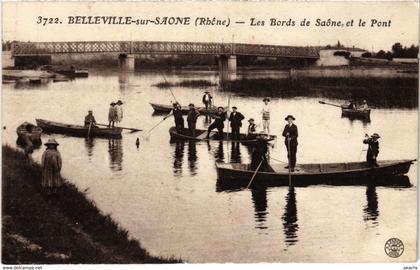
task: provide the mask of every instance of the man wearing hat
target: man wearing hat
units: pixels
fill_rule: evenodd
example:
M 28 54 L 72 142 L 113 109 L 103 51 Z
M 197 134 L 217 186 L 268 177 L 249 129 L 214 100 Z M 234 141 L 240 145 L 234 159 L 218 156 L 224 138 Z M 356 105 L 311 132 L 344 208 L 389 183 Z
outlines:
M 176 130 L 178 134 L 182 134 L 184 129 L 184 121 L 180 104 L 176 102 L 177 103 L 173 103 L 173 107 L 172 112 L 163 118 L 166 119 L 172 115 L 174 116 Z
M 232 110 L 233 110 L 229 117 L 230 124 L 232 129 L 232 139 L 235 140 L 240 140 L 240 128 L 242 125 L 242 121 L 245 117 L 239 112 L 237 112 L 237 107 L 233 105 Z
M 271 109 L 269 105 L 270 99 L 267 97 L 263 99 L 264 105 L 263 105 L 261 113 L 262 113 L 262 118 L 263 130 L 268 136 L 270 133 L 270 117 Z
M 120 100 L 119 99 L 115 105 L 116 117 L 116 123 L 118 124 L 122 121 L 123 117 L 123 106 L 122 108 L 123 102 Z
M 290 169 L 293 173 L 296 163 L 296 155 L 298 142 L 297 139 L 298 135 L 298 131 L 297 126 L 292 122 L 296 119 L 291 115 L 289 115 L 284 119 L 288 122 L 285 127 L 282 134 L 285 138 L 285 144 L 287 149 L 289 162 L 289 166 L 285 167 Z
M 92 110 L 89 110 L 88 113 L 89 114 L 85 116 L 84 122 L 84 126 L 86 127 L 97 128 L 95 117 L 94 118 Z
M 251 170 L 256 171 L 258 168 L 258 171 L 266 171 L 268 167 L 267 152 L 268 154 L 268 144 L 267 135 L 262 132 L 256 136 L 256 142 L 253 149 L 251 157 Z
M 251 118 L 247 121 L 249 122 L 247 136 L 248 139 L 252 139 L 256 138 L 256 123 L 255 125 L 254 120 L 255 119 Z
M 195 137 L 196 123 L 197 119 L 200 114 L 198 110 L 195 107 L 193 103 L 189 104 L 189 111 L 187 117 L 188 128 L 190 133 L 190 136 Z
M 202 98 L 202 101 L 205 106 L 206 110 L 207 109 L 211 108 L 212 104 L 213 97 L 212 96 L 208 91 L 205 91 L 205 93 Z
M 62 161 L 61 156 L 57 148 L 58 144 L 55 139 L 51 138 L 45 143 L 46 147 L 47 147 L 42 156 L 41 162 L 42 168 L 42 173 L 41 186 L 46 190 L 47 194 L 56 193 L 63 183 L 60 173 L 62 165 Z
M 117 117 L 117 112 L 115 107 L 116 103 L 112 102 L 111 101 L 110 105 L 108 117 L 109 123 L 108 127 L 113 127 L 115 126 L 115 122 Z
M 217 136 L 219 139 L 223 139 L 223 136 L 224 122 L 226 119 L 226 113 L 224 112 L 224 108 L 220 106 L 219 108 L 218 106 L 218 111 L 211 117 L 216 120 L 208 127 L 208 130 L 206 138 L 209 138 L 210 133 L 213 129 L 217 128 L 218 132 Z
M 369 135 L 367 134 L 365 134 L 365 138 L 363 141 L 364 144 L 368 144 L 368 149 L 367 153 L 366 160 L 369 166 L 373 167 L 377 167 L 379 166 L 377 163 L 377 157 L 379 153 L 379 143 L 378 139 L 380 138 L 379 134 L 375 133 L 373 135 L 369 137 Z

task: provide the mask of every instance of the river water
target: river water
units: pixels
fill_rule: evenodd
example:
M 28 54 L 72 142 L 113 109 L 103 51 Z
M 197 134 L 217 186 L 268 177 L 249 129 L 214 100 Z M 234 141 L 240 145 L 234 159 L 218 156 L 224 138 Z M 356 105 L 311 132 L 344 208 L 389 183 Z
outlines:
M 214 162 L 250 162 L 250 152 L 245 146 L 216 142 L 199 142 L 171 143 L 168 131 L 174 122 L 170 117 L 145 137 L 144 132 L 134 133 L 124 130 L 122 139 L 96 139 L 90 140 L 59 135 L 43 135 L 44 142 L 52 136 L 60 143 L 59 149 L 64 160 L 62 172 L 63 176 L 87 194 L 104 213 L 109 214 L 153 255 L 180 258 L 188 262 L 357 262 L 394 261 L 384 253 L 384 244 L 390 237 L 399 237 L 406 247 L 401 260 L 415 259 L 417 218 L 417 163 L 411 167 L 408 177 L 409 185 L 374 185 L 286 187 L 253 188 L 249 190 L 219 189 Z M 296 89 L 289 83 L 287 90 L 281 83 L 269 91 L 256 83 L 251 90 L 233 86 L 201 88 L 172 87 L 178 102 L 200 104 L 203 91 L 208 90 L 213 94 L 216 105 L 227 105 L 228 101 L 248 118 L 253 117 L 260 123 L 261 96 L 269 95 L 272 100 L 272 132 L 279 136 L 285 124 L 284 117 L 293 113 L 299 130 L 298 163 L 363 161 L 366 152 L 362 152 L 364 134 L 380 133 L 380 159 L 406 159 L 417 158 L 417 128 L 418 116 L 417 89 L 399 89 L 399 82 L 382 93 L 369 84 L 364 86 L 373 93 L 363 97 L 376 106 L 371 115 L 371 123 L 341 117 L 340 108 L 319 104 L 319 100 L 341 104 L 348 98 L 348 93 L 354 90 L 355 96 L 360 96 L 360 82 L 356 88 L 331 89 L 331 85 L 312 87 L 306 82 L 306 89 Z M 168 103 L 174 100 L 169 90 L 152 86 L 162 81 L 206 80 L 219 84 L 218 72 L 196 71 L 163 73 L 142 71 L 130 74 L 108 71 L 91 70 L 88 78 L 30 86 L 26 84 L 3 84 L 3 143 L 16 146 L 16 127 L 24 121 L 35 122 L 35 117 L 66 123 L 82 123 L 88 109 L 92 109 L 98 122 L 106 123 L 109 103 L 120 99 L 125 102 L 123 126 L 136 127 L 147 130 L 162 120 L 163 116 L 154 114 L 149 102 Z M 271 163 L 286 161 L 286 150 L 280 137 L 270 151 Z M 260 84 L 266 75 L 272 80 L 277 73 L 248 71 L 238 75 L 246 79 L 258 78 Z M 206 118 L 199 117 L 197 128 L 209 126 Z M 33 153 L 34 160 L 40 161 L 43 147 Z M 140 137 L 140 148 L 135 147 L 136 137 Z M 399 91 L 409 94 L 400 98 Z

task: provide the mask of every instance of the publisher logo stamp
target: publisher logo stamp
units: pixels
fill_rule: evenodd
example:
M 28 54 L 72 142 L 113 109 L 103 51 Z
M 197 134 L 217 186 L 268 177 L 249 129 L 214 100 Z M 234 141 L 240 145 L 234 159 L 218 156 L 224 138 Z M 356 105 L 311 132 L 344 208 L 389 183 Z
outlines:
M 386 253 L 389 257 L 396 258 L 400 257 L 403 254 L 404 250 L 404 245 L 402 241 L 400 239 L 396 238 L 390 238 L 385 244 L 385 248 L 384 248 Z

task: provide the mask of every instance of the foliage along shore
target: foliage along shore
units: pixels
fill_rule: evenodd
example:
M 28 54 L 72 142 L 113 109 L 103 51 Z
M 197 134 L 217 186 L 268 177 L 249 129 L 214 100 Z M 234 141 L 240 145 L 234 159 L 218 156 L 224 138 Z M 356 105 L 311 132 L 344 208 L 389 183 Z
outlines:
M 138 263 L 179 263 L 181 260 L 152 257 L 142 248 L 137 240 L 130 239 L 127 231 L 121 228 L 109 215 L 105 215 L 72 184 L 67 182 L 61 189 L 60 193 L 53 197 L 46 197 L 42 192 L 40 184 L 41 172 L 41 166 L 33 161 L 29 161 L 22 152 L 4 144 L 2 150 L 2 222 L 3 226 L 2 237 L 2 264 L 52 264 L 99 263 L 119 264 Z

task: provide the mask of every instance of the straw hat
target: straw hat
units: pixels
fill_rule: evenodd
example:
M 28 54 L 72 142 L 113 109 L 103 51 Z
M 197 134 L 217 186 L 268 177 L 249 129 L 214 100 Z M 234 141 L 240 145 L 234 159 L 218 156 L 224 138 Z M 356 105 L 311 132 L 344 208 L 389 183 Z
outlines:
M 380 138 L 379 134 L 377 133 L 373 133 L 371 137 L 374 138 Z
M 248 121 L 248 122 L 255 121 L 253 118 L 250 118 Z
M 295 119 L 292 115 L 288 115 L 285 119 L 286 120 L 290 119 L 295 120 Z
M 57 143 L 57 142 L 54 138 L 50 138 L 44 145 L 59 145 L 59 143 Z
M 120 100 L 118 100 L 116 104 L 121 105 L 124 103 Z

